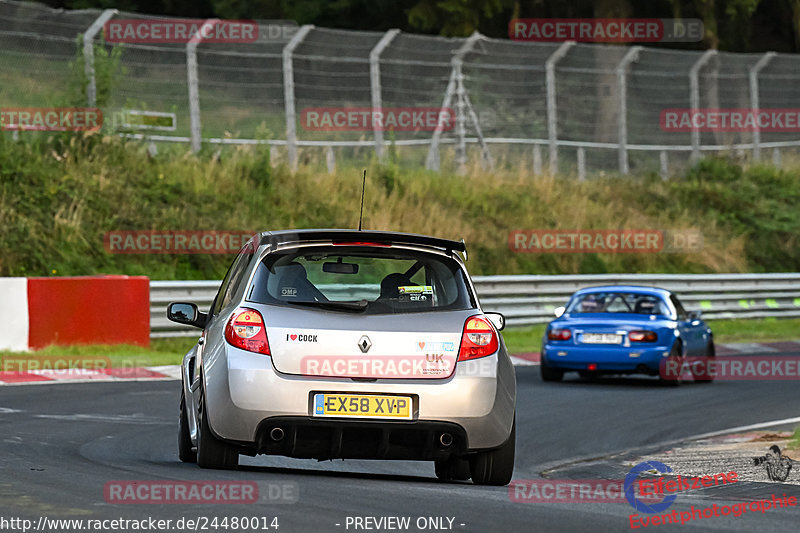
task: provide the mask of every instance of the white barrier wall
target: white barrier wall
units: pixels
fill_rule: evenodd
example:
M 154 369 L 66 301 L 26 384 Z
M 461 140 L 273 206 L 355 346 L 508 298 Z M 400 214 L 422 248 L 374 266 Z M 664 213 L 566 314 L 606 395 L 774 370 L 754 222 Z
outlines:
M 29 314 L 28 309 L 27 278 L 0 278 L 0 350 L 24 351 L 28 350 L 29 334 Z

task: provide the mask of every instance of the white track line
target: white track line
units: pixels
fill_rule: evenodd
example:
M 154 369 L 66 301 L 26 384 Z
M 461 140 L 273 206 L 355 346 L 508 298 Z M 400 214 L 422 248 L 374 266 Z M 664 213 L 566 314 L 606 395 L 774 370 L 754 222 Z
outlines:
M 680 440 L 698 440 L 727 434 L 764 428 L 778 425 L 782 425 L 796 423 L 800 423 L 800 417 L 793 417 L 784 419 L 735 427 L 688 437 Z

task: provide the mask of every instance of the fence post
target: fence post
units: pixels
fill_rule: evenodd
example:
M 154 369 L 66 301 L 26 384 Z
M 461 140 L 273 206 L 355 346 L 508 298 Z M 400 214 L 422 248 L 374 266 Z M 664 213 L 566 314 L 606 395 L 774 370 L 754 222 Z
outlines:
M 627 148 L 627 89 L 626 76 L 628 67 L 632 62 L 637 60 L 642 47 L 640 46 L 634 46 L 627 52 L 616 67 L 616 71 L 619 95 L 618 132 L 619 169 L 621 174 L 626 175 L 629 173 L 629 164 Z
M 466 133 L 465 122 L 466 122 L 464 93 L 462 65 L 459 61 L 453 67 L 455 74 L 456 83 L 455 124 L 455 131 L 457 142 L 455 152 L 455 161 L 458 173 L 463 174 L 465 170 L 466 156 L 466 141 L 465 143 Z
M 546 61 L 545 65 L 546 73 L 546 96 L 549 149 L 549 167 L 551 175 L 556 175 L 558 168 L 557 124 L 556 86 L 555 73 L 555 66 L 568 52 L 575 43 L 574 41 L 564 41 Z
M 84 63 L 84 68 L 87 79 L 87 103 L 88 107 L 96 107 L 96 82 L 94 64 L 94 55 L 93 42 L 96 35 L 111 18 L 119 12 L 115 9 L 105 9 L 89 27 L 83 37 Z
M 327 168 L 328 174 L 335 174 L 335 156 L 333 148 L 331 145 L 327 145 L 325 149 L 326 161 Z
M 578 179 L 583 182 L 586 178 L 585 150 L 584 147 L 577 147 L 577 163 Z
M 539 144 L 533 144 L 533 172 L 534 176 L 541 175 L 542 171 L 542 166 L 541 149 Z
M 482 156 L 481 161 L 483 170 L 489 170 L 493 168 L 493 161 L 483 134 L 479 119 L 471 103 L 468 95 L 463 85 L 463 76 L 461 76 L 461 63 L 459 69 L 458 87 L 460 100 L 463 100 L 469 116 L 473 123 L 478 140 L 481 147 L 481 152 Z M 466 150 L 462 151 L 463 161 L 461 165 L 463 172 L 466 159 Z
M 759 99 L 758 73 L 766 66 L 776 54 L 775 52 L 766 52 L 749 70 L 750 107 L 751 113 L 755 113 L 759 108 L 760 104 Z M 757 161 L 760 159 L 760 129 L 757 122 L 752 133 L 753 145 L 753 159 Z
M 773 165 L 777 168 L 781 167 L 781 153 L 779 148 L 775 147 L 773 150 Z
M 200 112 L 198 67 L 197 58 L 197 48 L 203 40 L 203 28 L 205 28 L 210 24 L 212 29 L 219 21 L 219 19 L 208 19 L 203 24 L 189 41 L 186 46 L 187 66 L 187 77 L 189 100 L 190 120 L 191 142 L 191 150 L 196 153 L 200 151 L 202 140 L 202 132 Z
M 663 180 L 667 180 L 669 175 L 668 172 L 668 154 L 666 150 L 662 150 L 659 155 L 660 165 L 660 175 Z
M 292 56 L 295 49 L 303 40 L 306 36 L 314 27 L 313 25 L 303 25 L 282 50 L 284 91 L 287 137 L 287 148 L 290 170 L 297 171 L 297 144 L 295 98 L 294 89 L 293 63 Z
M 386 32 L 371 51 L 369 56 L 372 109 L 373 114 L 381 109 L 382 105 L 380 74 L 380 55 L 401 30 L 397 29 L 392 29 Z M 383 161 L 383 124 L 379 125 L 373 119 L 375 145 L 376 155 L 379 161 Z
M 692 121 L 694 124 L 694 118 L 699 108 L 700 101 L 699 88 L 699 72 L 718 52 L 713 49 L 709 49 L 702 54 L 692 66 L 689 73 L 690 89 L 690 104 Z M 692 126 L 691 135 L 692 152 L 691 157 L 692 161 L 696 161 L 700 156 L 700 131 L 696 128 Z
M 455 53 L 451 61 L 451 72 L 437 123 L 437 127 L 434 131 L 426 160 L 426 169 L 438 171 L 440 167 L 439 152 L 439 146 L 443 125 L 441 118 L 442 114 L 450 105 L 454 93 L 456 92 L 461 69 L 461 62 L 463 62 L 463 56 L 467 54 L 472 48 L 481 35 L 476 31 L 468 38 L 464 42 Z M 458 125 L 459 118 L 457 115 L 456 120 Z

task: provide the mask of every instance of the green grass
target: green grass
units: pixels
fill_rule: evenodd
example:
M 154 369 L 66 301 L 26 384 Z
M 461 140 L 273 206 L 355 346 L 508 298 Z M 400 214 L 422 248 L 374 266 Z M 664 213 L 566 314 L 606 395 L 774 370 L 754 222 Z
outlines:
M 112 368 L 125 368 L 149 366 L 174 365 L 179 364 L 187 351 L 195 344 L 197 337 L 179 337 L 177 338 L 153 339 L 149 348 L 145 347 L 128 345 L 113 345 L 51 346 L 41 350 L 29 352 L 22 352 L 0 351 L 0 359 L 10 356 L 17 360 L 27 357 L 63 357 L 74 363 L 98 357 L 108 357 Z
M 707 320 L 714 334 L 715 342 L 720 343 L 753 342 L 762 342 L 792 340 L 800 340 L 800 318 L 765 318 L 761 319 L 733 320 Z
M 532 326 L 520 327 L 508 327 L 502 333 L 506 346 L 510 354 L 535 352 L 539 352 L 541 348 L 542 339 L 546 325 L 544 324 L 537 324 Z
M 796 450 L 800 450 L 800 425 L 795 430 L 791 439 L 788 445 L 788 449 Z

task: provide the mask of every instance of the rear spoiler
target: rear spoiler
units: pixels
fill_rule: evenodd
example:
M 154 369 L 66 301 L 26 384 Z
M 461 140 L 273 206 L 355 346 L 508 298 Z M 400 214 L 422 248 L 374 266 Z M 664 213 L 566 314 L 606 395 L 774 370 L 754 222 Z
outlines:
M 464 252 L 466 260 L 466 248 L 464 240 L 457 241 L 416 234 L 381 231 L 364 231 L 335 229 L 274 231 L 261 233 L 260 245 L 266 244 L 275 245 L 293 242 L 320 241 L 349 242 L 370 242 L 390 244 L 415 244 L 435 247 L 451 251 Z

